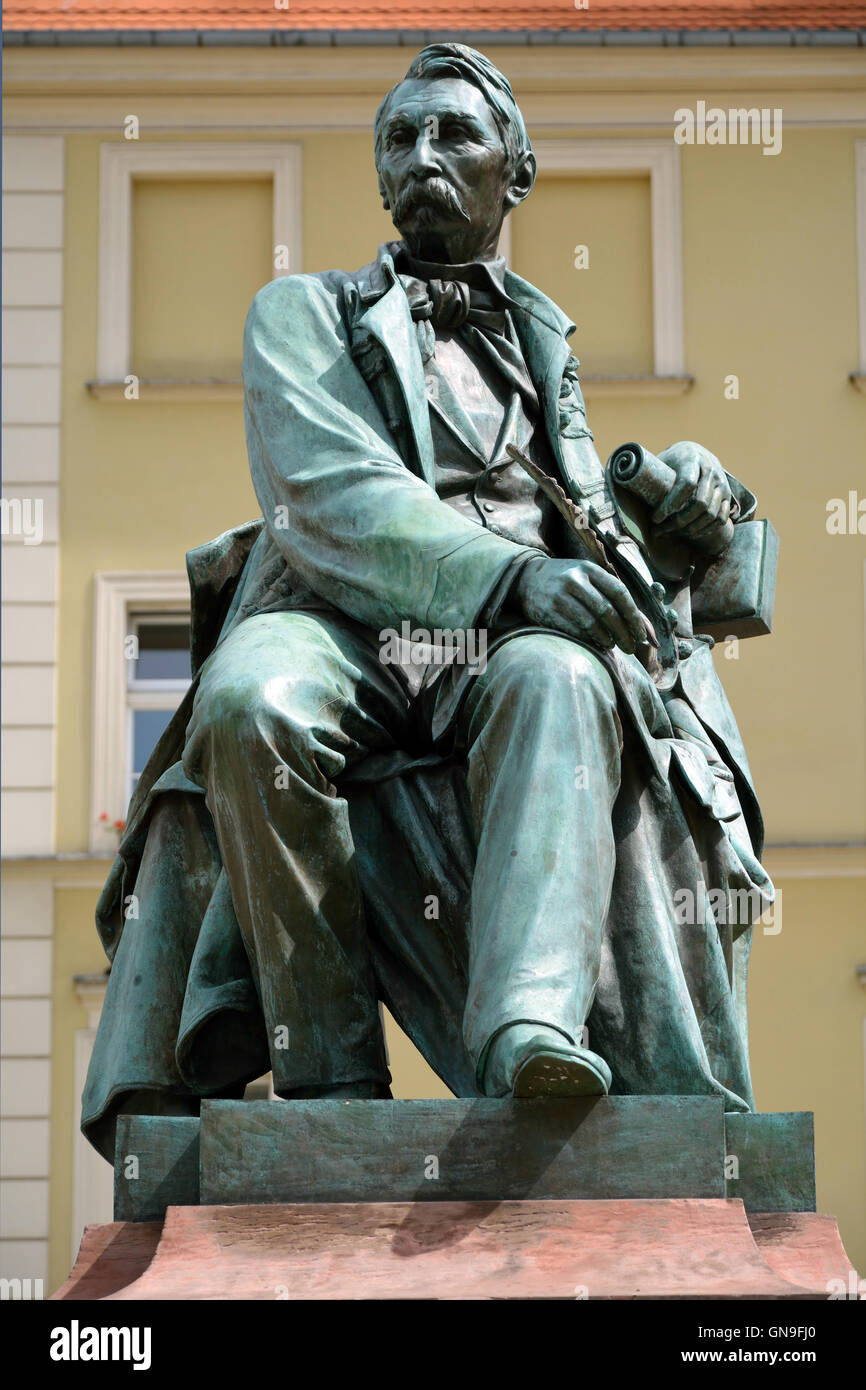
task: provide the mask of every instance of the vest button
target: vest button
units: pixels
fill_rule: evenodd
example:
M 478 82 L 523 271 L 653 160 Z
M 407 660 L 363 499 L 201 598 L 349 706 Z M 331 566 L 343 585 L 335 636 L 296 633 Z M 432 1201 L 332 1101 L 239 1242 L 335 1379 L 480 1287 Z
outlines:
M 495 504 L 489 501 L 483 503 L 483 509 L 489 513 L 495 511 Z
M 497 536 L 502 534 L 500 528 L 494 524 L 490 524 L 486 529 L 492 534 Z

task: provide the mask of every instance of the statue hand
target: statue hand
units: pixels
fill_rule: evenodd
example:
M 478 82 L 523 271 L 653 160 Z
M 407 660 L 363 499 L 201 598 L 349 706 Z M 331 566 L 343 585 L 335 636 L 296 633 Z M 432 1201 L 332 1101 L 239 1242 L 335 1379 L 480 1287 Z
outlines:
M 635 644 L 646 641 L 646 631 L 643 619 L 629 592 L 619 579 L 590 560 L 563 560 L 547 558 L 524 565 L 517 580 L 515 597 L 527 618 L 541 626 L 554 628 L 570 636 L 589 641 L 604 649 L 617 645 L 626 653 L 634 653 Z
M 733 498 L 727 476 L 718 459 L 708 450 L 697 444 L 688 441 L 675 444 L 659 454 L 659 458 L 676 473 L 676 482 L 665 499 L 652 515 L 652 520 L 661 535 L 675 533 L 693 542 L 699 541 L 702 549 L 712 550 L 727 524 Z

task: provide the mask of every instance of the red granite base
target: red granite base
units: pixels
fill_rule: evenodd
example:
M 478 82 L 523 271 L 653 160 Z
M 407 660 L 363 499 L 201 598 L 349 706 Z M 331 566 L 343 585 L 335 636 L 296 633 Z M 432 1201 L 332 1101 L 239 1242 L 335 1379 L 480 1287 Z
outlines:
M 118 1223 L 87 1228 L 75 1268 L 55 1299 L 84 1300 L 479 1299 L 828 1299 L 832 1279 L 847 1282 L 851 1268 L 832 1217 L 804 1213 L 747 1217 L 741 1201 L 714 1199 L 371 1203 L 169 1207 L 161 1235 L 159 1223 Z

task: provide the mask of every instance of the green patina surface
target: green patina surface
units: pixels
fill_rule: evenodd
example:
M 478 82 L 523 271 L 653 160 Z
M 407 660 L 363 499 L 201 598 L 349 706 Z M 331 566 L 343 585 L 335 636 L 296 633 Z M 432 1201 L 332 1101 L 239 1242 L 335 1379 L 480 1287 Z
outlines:
M 204 1102 L 201 1119 L 125 1115 L 119 1123 L 115 1173 L 115 1220 L 159 1220 L 169 1205 L 329 1202 L 540 1199 L 741 1198 L 749 1212 L 815 1211 L 813 1117 L 809 1112 L 725 1116 L 720 1099 L 688 1097 L 625 1097 L 566 1100 L 301 1101 L 283 1105 L 265 1102 Z M 129 1179 L 130 1157 L 138 1159 L 137 1178 Z M 732 1158 L 737 1160 L 738 1178 L 729 1178 Z
M 543 1171 L 603 1188 L 608 1171 L 656 1192 L 672 1179 L 676 1137 L 692 1153 L 684 1115 L 752 1112 L 745 987 L 753 924 L 774 897 L 760 860 L 764 830 L 745 752 L 700 622 L 722 633 L 769 629 L 776 544 L 751 492 L 704 447 L 685 440 L 655 456 L 635 445 L 621 475 L 598 459 L 568 338 L 574 326 L 554 303 L 496 256 L 503 216 L 531 192 L 536 163 L 507 81 L 483 56 L 449 46 L 426 50 L 379 112 L 376 146 L 381 191 L 401 234 L 362 269 L 280 278 L 258 293 L 246 322 L 244 368 L 248 453 L 263 517 L 189 554 L 195 682 L 141 777 L 97 918 L 112 970 L 83 1100 L 83 1129 L 110 1160 L 118 1114 L 197 1116 L 203 1097 L 230 1101 L 267 1071 L 278 1095 L 302 1107 L 293 1123 L 276 1105 L 249 1152 L 280 1144 L 281 1125 L 322 1125 L 307 1104 L 390 1096 L 381 1000 L 461 1102 L 426 1112 L 460 1153 L 467 1132 L 486 1135 L 495 1113 L 505 1141 L 540 1164 L 549 1150 L 531 1147 L 531 1123 L 509 1107 L 480 1111 L 477 1097 L 608 1094 Z M 483 633 L 483 662 L 418 657 L 415 638 L 403 660 L 384 659 L 383 633 Z M 365 1163 L 389 1166 L 411 1188 L 399 1151 L 375 1147 L 413 1111 L 400 1109 L 368 1134 Z M 671 1116 L 670 1132 L 650 1125 L 637 1146 L 624 1138 L 656 1105 Z M 489 1183 L 532 1180 L 494 1158 Z M 537 1143 L 555 1146 L 555 1128 L 543 1127 Z M 265 1182 L 252 1164 L 243 1181 Z

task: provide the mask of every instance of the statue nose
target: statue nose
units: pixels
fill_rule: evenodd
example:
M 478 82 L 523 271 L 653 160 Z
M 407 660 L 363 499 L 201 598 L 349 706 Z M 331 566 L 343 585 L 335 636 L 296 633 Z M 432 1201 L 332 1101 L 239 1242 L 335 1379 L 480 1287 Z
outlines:
M 415 144 L 410 165 L 411 171 L 418 176 L 432 171 L 439 172 L 441 168 L 439 160 L 433 149 L 428 135 L 425 133 L 419 137 Z

